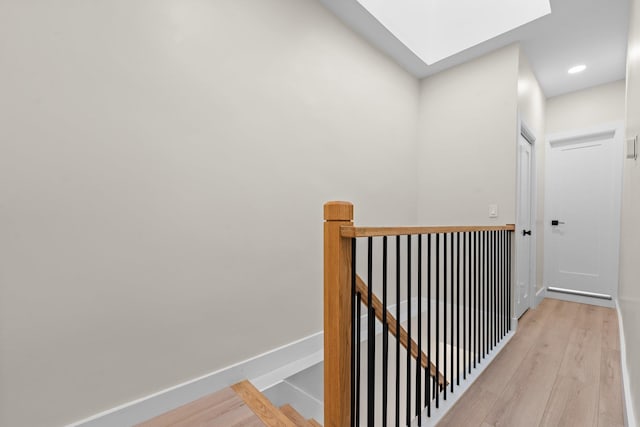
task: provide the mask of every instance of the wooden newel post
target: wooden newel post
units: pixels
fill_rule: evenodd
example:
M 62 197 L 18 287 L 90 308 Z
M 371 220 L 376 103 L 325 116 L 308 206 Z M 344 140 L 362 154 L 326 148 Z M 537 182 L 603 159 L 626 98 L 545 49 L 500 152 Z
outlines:
M 348 202 L 335 201 L 324 204 L 324 371 L 324 426 L 329 427 L 349 427 L 351 423 L 351 339 L 352 313 L 351 278 L 352 240 L 341 236 L 341 226 L 353 226 L 353 205 Z

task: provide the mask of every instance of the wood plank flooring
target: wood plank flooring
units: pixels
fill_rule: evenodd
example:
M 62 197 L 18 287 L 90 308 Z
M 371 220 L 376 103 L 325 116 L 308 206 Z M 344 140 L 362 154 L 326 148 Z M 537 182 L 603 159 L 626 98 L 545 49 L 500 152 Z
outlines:
M 623 426 L 622 391 L 618 326 L 616 311 L 611 309 L 550 299 L 545 299 L 536 310 L 530 310 L 520 319 L 516 335 L 446 416 L 437 426 L 519 427 L 536 426 L 577 426 L 612 427 Z

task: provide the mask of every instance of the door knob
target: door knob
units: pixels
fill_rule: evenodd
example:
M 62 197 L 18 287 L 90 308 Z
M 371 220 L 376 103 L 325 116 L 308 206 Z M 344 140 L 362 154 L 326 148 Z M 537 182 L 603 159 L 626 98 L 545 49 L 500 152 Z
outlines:
M 531 230 L 523 230 L 522 232 L 523 236 L 527 236 L 527 235 L 531 236 Z

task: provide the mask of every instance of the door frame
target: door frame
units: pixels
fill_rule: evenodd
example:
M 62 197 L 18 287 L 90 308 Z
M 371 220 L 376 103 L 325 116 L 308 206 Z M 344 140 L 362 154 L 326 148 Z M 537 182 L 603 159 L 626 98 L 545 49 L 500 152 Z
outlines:
M 622 203 L 622 196 L 625 126 L 623 121 L 617 121 L 595 126 L 550 134 L 546 136 L 545 147 L 545 189 L 551 188 L 551 147 L 553 143 L 574 139 L 581 139 L 589 136 L 614 132 L 613 142 L 616 148 L 618 161 L 619 177 L 618 189 L 614 195 L 619 214 L 621 213 Z M 550 272 L 551 241 L 550 243 L 552 214 L 550 210 L 551 201 L 550 191 L 545 191 L 544 220 L 544 254 L 543 289 L 546 296 L 567 301 L 609 307 L 614 307 L 616 303 L 619 283 L 618 269 L 614 269 L 615 288 L 613 292 L 611 301 L 576 295 L 562 294 L 548 291 Z M 615 236 L 615 259 L 619 262 L 619 250 L 621 233 L 620 220 L 620 215 L 616 215 L 615 227 L 618 231 Z
M 529 289 L 527 303 L 528 309 L 535 308 L 536 304 L 536 288 L 537 270 L 536 266 L 537 230 L 537 168 L 536 149 L 538 140 L 535 134 L 522 118 L 518 119 L 518 132 L 516 142 L 516 212 L 515 250 L 517 255 L 519 250 L 518 237 L 522 230 L 520 224 L 517 223 L 522 207 L 520 203 L 520 196 L 519 192 L 521 187 L 520 178 L 520 159 L 519 140 L 521 136 L 531 144 L 530 187 L 530 204 L 531 234 L 530 243 L 531 247 L 529 259 Z M 517 286 L 517 279 L 520 266 L 516 255 L 515 260 L 515 275 L 514 286 Z M 515 310 L 515 298 L 514 301 L 514 318 L 516 317 Z M 515 292 L 515 288 L 511 291 Z

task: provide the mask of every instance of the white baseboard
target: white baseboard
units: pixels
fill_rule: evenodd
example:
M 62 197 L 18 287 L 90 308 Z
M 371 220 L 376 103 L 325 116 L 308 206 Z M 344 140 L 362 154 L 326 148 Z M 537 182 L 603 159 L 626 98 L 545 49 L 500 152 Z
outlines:
M 188 381 L 136 400 L 124 404 L 70 424 L 66 427 L 99 427 L 128 426 L 139 423 L 246 379 L 250 380 L 258 390 L 263 391 L 280 383 L 287 378 L 322 361 L 323 357 L 323 331 L 231 366 Z M 400 307 L 402 322 L 408 318 L 408 304 L 405 300 Z M 417 315 L 417 299 L 412 298 L 412 315 Z M 363 339 L 366 339 L 366 313 L 363 317 Z M 389 310 L 395 313 L 396 305 L 390 305 Z M 375 326 L 382 331 L 381 324 Z
M 538 290 L 535 296 L 534 303 L 534 309 L 538 307 L 538 306 L 547 295 L 546 296 L 546 292 L 545 288 L 541 288 L 543 289 Z
M 276 384 L 288 377 L 323 360 L 323 333 L 320 332 L 231 366 L 166 389 L 137 400 L 132 401 L 82 420 L 71 424 L 67 427 L 99 427 L 130 426 L 141 422 L 209 394 L 213 393 L 240 381 L 248 379 L 261 391 Z
M 624 406 L 625 426 L 630 427 L 637 427 L 630 387 L 630 382 L 626 354 L 626 345 L 623 321 L 619 304 L 616 298 L 615 307 L 617 311 L 619 329 L 622 379 L 624 394 Z
M 315 365 L 323 360 L 323 331 L 236 364 L 188 381 L 136 400 L 124 404 L 68 425 L 67 427 L 112 427 L 130 426 L 149 419 L 243 380 L 248 379 L 261 391 L 277 386 L 293 375 Z M 517 319 L 512 319 L 512 331 L 481 364 L 475 376 L 470 376 L 474 380 L 500 350 L 512 337 L 517 327 Z M 407 301 L 402 301 L 400 308 L 400 318 L 403 323 L 409 318 Z M 411 317 L 417 315 L 417 299 L 413 298 L 411 304 Z M 366 340 L 366 313 L 362 322 L 362 337 Z M 430 304 L 423 298 L 422 311 Z M 382 332 L 381 326 L 376 321 L 376 333 Z M 394 314 L 396 308 L 393 304 L 389 309 Z M 287 386 L 295 387 L 295 385 L 287 383 Z M 317 413 L 314 418 L 320 418 Z

